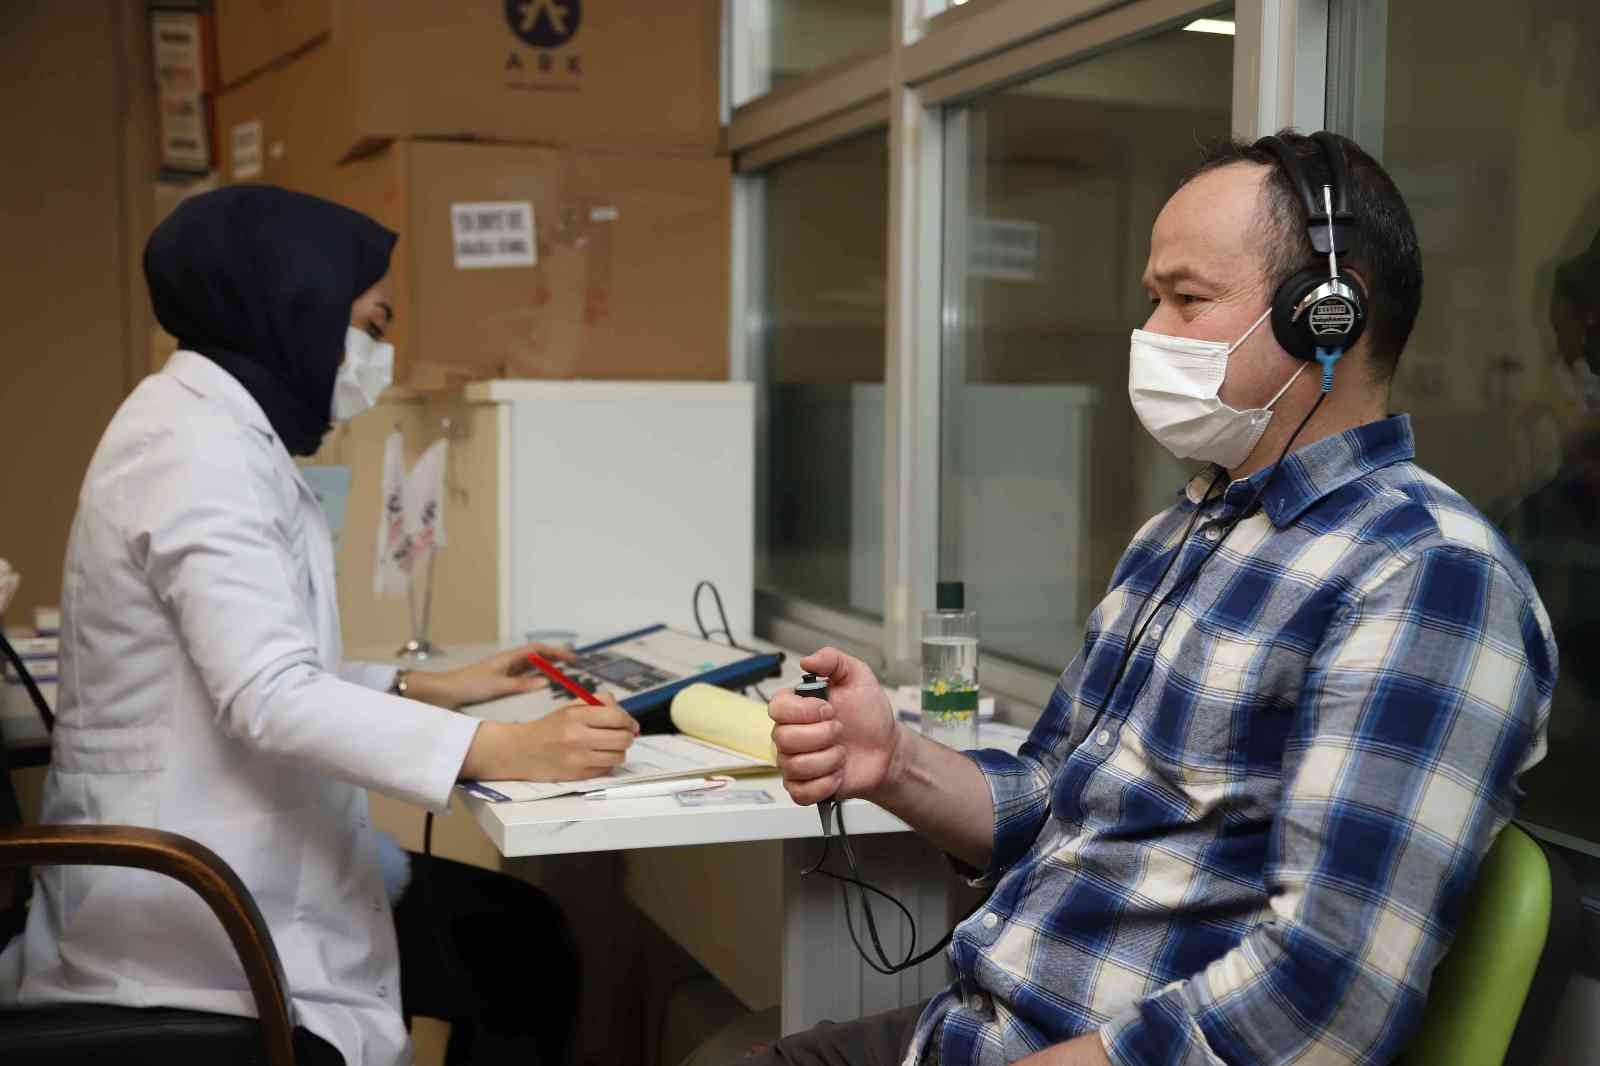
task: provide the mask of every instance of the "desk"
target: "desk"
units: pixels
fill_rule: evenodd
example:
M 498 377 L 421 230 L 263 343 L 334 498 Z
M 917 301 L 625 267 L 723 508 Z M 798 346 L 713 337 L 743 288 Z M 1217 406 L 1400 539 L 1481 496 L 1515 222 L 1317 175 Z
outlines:
M 757 909 L 768 908 L 780 926 L 782 1030 L 789 1034 L 825 1020 L 846 1020 L 931 998 L 949 982 L 948 967 L 940 956 L 907 973 L 887 978 L 872 971 L 861 961 L 851 940 L 837 883 L 821 877 L 799 877 L 820 855 L 821 826 L 815 808 L 794 805 L 774 773 L 741 778 L 733 788 L 762 790 L 773 803 L 689 809 L 670 796 L 618 801 L 566 797 L 523 803 L 491 803 L 457 792 L 455 803 L 469 814 L 501 855 L 509 859 L 598 852 L 642 852 L 694 845 L 731 845 L 769 842 L 780 851 L 778 899 L 750 899 Z M 943 856 L 886 811 L 860 800 L 844 804 L 844 818 L 867 878 L 902 901 L 916 918 L 920 949 L 932 944 L 949 926 L 954 877 Z M 739 885 L 707 886 L 706 898 L 712 907 L 737 896 L 742 886 L 770 895 L 771 879 L 754 870 L 745 881 L 735 861 L 718 872 L 741 880 Z M 905 954 L 908 936 L 903 921 L 886 902 L 875 902 L 885 949 L 893 958 Z M 464 647 L 428 667 L 450 668 L 493 649 Z M 683 892 L 683 878 L 675 888 L 650 877 L 635 879 L 630 891 L 651 889 L 654 880 L 661 890 Z M 796 656 L 791 655 L 784 677 L 773 682 L 768 692 L 797 680 Z M 694 943 L 682 943 L 686 950 L 717 972 Z M 729 848 L 729 855 L 750 856 L 751 849 Z
M 843 901 L 834 881 L 800 876 L 820 856 L 821 825 L 815 808 L 794 805 L 775 774 L 740 779 L 733 788 L 758 789 L 774 799 L 770 804 L 688 809 L 671 797 L 599 802 L 577 797 L 498 805 L 467 796 L 459 797 L 501 853 L 509 858 L 601 851 L 632 851 L 683 846 L 776 841 L 781 843 L 781 999 L 783 1032 L 794 1032 L 825 1020 L 846 1020 L 928 999 L 950 980 L 942 956 L 892 978 L 873 973 L 860 959 L 846 929 Z M 939 853 L 886 811 L 859 800 L 844 804 L 844 815 L 856 852 L 869 880 L 902 901 L 915 916 L 923 948 L 943 933 L 949 924 L 952 871 Z M 874 904 L 887 953 L 893 958 L 906 952 L 907 931 L 897 912 L 881 899 Z M 830 868 L 844 869 L 836 847 Z M 693 943 L 682 946 L 698 956 Z M 752 885 L 766 880 L 752 875 Z

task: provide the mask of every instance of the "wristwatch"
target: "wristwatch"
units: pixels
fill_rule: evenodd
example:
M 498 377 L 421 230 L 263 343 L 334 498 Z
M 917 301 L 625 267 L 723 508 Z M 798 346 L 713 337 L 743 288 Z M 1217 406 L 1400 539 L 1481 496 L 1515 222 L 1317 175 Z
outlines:
M 390 694 L 396 695 L 402 697 L 407 697 L 408 693 L 408 680 L 410 671 L 405 669 L 401 669 L 396 672 L 393 682 L 390 687 Z

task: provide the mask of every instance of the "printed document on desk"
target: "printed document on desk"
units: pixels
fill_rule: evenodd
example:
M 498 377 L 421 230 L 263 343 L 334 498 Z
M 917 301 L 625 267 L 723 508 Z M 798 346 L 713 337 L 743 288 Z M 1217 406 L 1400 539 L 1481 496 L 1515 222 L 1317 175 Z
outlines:
M 515 802 L 597 791 L 614 786 L 775 768 L 776 756 L 770 737 L 772 725 L 764 704 L 704 683 L 687 686 L 673 698 L 670 714 L 676 734 L 640 736 L 633 741 L 624 763 L 607 776 L 588 780 L 553 783 L 518 781 L 465 782 L 458 786 L 470 794 L 492 802 Z

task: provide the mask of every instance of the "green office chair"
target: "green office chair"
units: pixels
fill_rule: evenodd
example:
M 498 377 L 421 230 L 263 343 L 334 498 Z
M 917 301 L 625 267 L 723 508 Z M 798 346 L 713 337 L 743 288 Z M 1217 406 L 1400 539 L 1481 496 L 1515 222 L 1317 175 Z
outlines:
M 1575 883 L 1563 860 L 1515 825 L 1507 825 L 1485 857 L 1453 945 L 1435 971 L 1421 1028 L 1398 1062 L 1404 1066 L 1496 1066 L 1538 1062 L 1582 940 L 1581 908 Z

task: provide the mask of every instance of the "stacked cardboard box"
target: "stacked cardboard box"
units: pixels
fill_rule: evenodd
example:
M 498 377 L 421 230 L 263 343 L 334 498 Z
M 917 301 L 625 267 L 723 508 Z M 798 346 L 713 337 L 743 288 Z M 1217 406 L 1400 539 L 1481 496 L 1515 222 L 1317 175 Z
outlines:
M 338 200 L 372 215 L 402 235 L 391 268 L 400 382 L 426 387 L 497 376 L 718 379 L 727 376 L 730 167 L 719 151 L 719 0 L 690 0 L 662 5 L 556 0 L 443 4 L 425 0 L 234 0 L 218 7 L 218 37 L 224 89 L 217 101 L 222 180 L 269 182 Z

